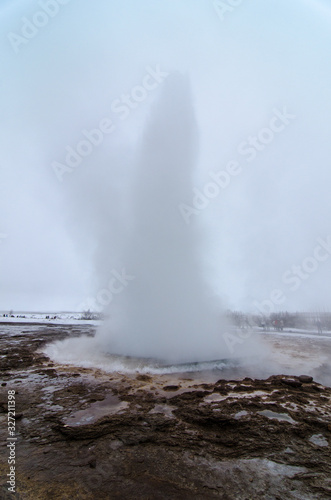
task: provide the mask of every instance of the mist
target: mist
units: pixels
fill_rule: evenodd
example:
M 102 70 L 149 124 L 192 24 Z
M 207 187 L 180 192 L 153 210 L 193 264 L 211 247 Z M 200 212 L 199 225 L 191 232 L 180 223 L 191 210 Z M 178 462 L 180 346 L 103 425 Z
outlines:
M 198 135 L 188 79 L 178 74 L 171 74 L 164 84 L 160 98 L 154 105 L 142 137 L 131 197 L 129 204 L 131 211 L 129 225 L 130 229 L 123 257 L 129 276 L 125 291 L 118 294 L 114 315 L 110 307 L 110 318 L 102 328 L 100 335 L 112 353 L 167 359 L 169 361 L 193 361 L 221 358 L 225 351 L 221 335 L 222 326 L 221 305 L 212 304 L 212 294 L 202 272 L 201 239 L 197 224 L 189 225 L 185 223 L 179 210 L 180 203 L 187 198 L 192 188 L 193 175 L 196 167 L 198 147 Z
M 177 72 L 189 76 L 196 126 L 197 143 L 190 179 L 187 171 L 179 169 L 176 178 L 179 190 L 186 176 L 187 190 L 179 202 L 196 209 L 179 230 L 190 234 L 198 254 L 189 258 L 199 260 L 207 288 L 195 293 L 210 295 L 217 307 L 264 313 L 280 310 L 320 310 L 329 308 L 329 285 L 331 278 L 331 260 L 329 250 L 317 249 L 323 239 L 328 249 L 330 200 L 329 138 L 330 94 L 330 9 L 324 0 L 279 0 L 243 2 L 222 16 L 213 2 L 195 1 L 167 2 L 161 5 L 149 0 L 134 2 L 100 1 L 96 10 L 88 1 L 63 3 L 57 14 L 31 38 L 15 46 L 12 33 L 22 36 L 25 18 L 31 21 L 41 8 L 38 2 L 30 0 L 25 2 L 2 2 L 2 35 L 0 49 L 2 65 L 1 96 L 2 171 L 0 240 L 1 308 L 19 310 L 107 310 L 115 317 L 126 293 L 136 294 L 137 279 L 130 282 L 123 295 L 106 295 L 112 272 L 134 274 L 128 266 L 136 264 L 125 243 L 134 237 L 133 206 L 143 208 L 137 199 L 138 169 L 143 176 L 143 129 L 171 74 Z M 72 166 L 66 164 L 67 155 L 86 139 L 86 133 L 99 129 L 105 119 L 110 122 L 101 142 Z M 227 169 L 231 162 L 235 162 L 237 175 L 230 175 L 228 184 L 214 197 L 208 197 L 197 210 L 193 202 L 197 192 L 203 194 L 212 177 Z M 293 116 L 288 122 L 274 121 L 275 109 Z M 54 168 L 54 164 L 65 166 L 64 170 Z M 162 74 L 151 80 L 150 73 Z

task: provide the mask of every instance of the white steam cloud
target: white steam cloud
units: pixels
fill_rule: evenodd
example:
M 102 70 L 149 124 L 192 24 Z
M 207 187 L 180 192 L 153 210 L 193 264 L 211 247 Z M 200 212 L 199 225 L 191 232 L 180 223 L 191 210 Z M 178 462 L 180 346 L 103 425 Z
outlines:
M 124 292 L 116 297 L 116 312 L 110 306 L 110 318 L 101 329 L 99 337 L 112 353 L 158 358 L 174 361 L 217 359 L 225 355 L 221 319 L 211 304 L 211 294 L 203 277 L 199 244 L 201 237 L 195 224 L 186 225 L 178 209 L 181 202 L 189 197 L 192 190 L 192 179 L 197 158 L 198 135 L 188 80 L 178 74 L 172 74 L 165 82 L 160 100 L 156 103 L 143 135 L 130 207 L 132 215 L 131 232 L 127 241 L 123 256 L 125 267 L 134 278 L 128 284 Z

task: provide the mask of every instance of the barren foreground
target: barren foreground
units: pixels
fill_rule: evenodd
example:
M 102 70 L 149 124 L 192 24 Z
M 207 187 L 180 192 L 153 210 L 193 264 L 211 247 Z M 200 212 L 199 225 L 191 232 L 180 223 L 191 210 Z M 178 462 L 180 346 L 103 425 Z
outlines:
M 331 457 L 329 444 L 331 439 L 331 389 L 303 377 L 276 375 L 264 380 L 246 378 L 239 380 L 216 380 L 208 374 L 152 375 L 124 375 L 117 373 L 108 374 L 99 370 L 56 365 L 40 352 L 41 347 L 52 340 L 94 332 L 90 327 L 29 325 L 1 325 L 1 385 L 0 397 L 1 447 L 1 498 L 30 500 L 85 499 L 239 499 L 327 499 L 331 497 Z M 15 493 L 8 492 L 7 476 L 8 472 L 7 392 L 14 389 L 16 393 L 16 448 Z

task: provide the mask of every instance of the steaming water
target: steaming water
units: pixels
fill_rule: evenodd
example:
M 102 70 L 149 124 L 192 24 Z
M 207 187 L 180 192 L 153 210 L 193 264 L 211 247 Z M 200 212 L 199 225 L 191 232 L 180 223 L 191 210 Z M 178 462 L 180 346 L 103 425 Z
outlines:
M 80 366 L 88 368 L 98 368 L 108 372 L 152 374 L 193 373 L 193 372 L 210 371 L 218 372 L 230 369 L 231 370 L 236 368 L 238 364 L 238 360 L 217 360 L 198 362 L 190 362 L 175 364 L 168 364 L 167 361 L 153 358 L 126 356 L 116 355 L 105 352 L 100 347 L 92 338 L 81 337 L 80 339 L 73 338 L 55 342 L 47 346 L 43 351 L 48 356 L 54 361 L 60 363 Z
M 175 362 L 225 358 L 226 353 L 222 339 L 222 322 L 211 304 L 211 294 L 203 277 L 201 267 L 201 237 L 194 223 L 186 224 L 179 210 L 179 205 L 192 197 L 192 179 L 196 165 L 198 136 L 188 82 L 184 77 L 176 74 L 168 78 L 161 99 L 156 104 L 143 135 L 135 182 L 131 199 L 132 229 L 124 256 L 125 267 L 134 278 L 128 284 L 124 292 L 116 298 L 117 309 L 110 312 L 111 318 L 98 333 L 97 341 L 104 345 L 109 352 L 134 356 L 163 359 Z
M 265 335 L 258 331 L 252 331 L 250 336 L 246 338 L 241 346 L 236 348 L 231 358 L 198 362 L 176 363 L 170 363 L 165 360 L 114 355 L 107 352 L 91 337 L 70 338 L 47 345 L 43 350 L 45 354 L 58 363 L 91 368 L 99 368 L 107 372 L 132 373 L 146 373 L 159 375 L 185 373 L 189 372 L 198 379 L 205 376 L 207 380 L 230 379 L 237 379 L 246 377 L 259 378 L 266 378 L 271 375 L 278 374 L 298 375 L 303 374 L 312 375 L 315 381 L 330 386 L 331 382 L 331 372 L 329 363 L 331 344 L 331 336 L 308 335 L 297 333 L 296 337 L 280 335 L 276 332 Z M 264 350 L 264 343 L 256 342 L 255 336 L 262 337 L 268 348 Z M 252 352 L 251 345 L 263 347 Z M 232 329 L 233 334 L 239 333 Z
M 123 266 L 130 277 L 123 291 L 115 295 L 107 314 L 109 318 L 99 329 L 94 340 L 73 339 L 67 347 L 75 353 L 78 344 L 91 356 L 97 353 L 114 366 L 120 365 L 122 370 L 128 365 L 128 359 L 110 357 L 106 354 L 143 358 L 151 370 L 164 370 L 164 364 L 219 360 L 232 357 L 223 335 L 226 329 L 219 302 L 215 303 L 201 265 L 203 259 L 202 236 L 194 216 L 187 225 L 178 208 L 183 202 L 192 205 L 193 181 L 198 155 L 198 135 L 188 79 L 177 74 L 167 77 L 161 97 L 154 107 L 143 134 L 138 152 L 135 179 L 128 204 L 131 215 L 122 234 Z M 101 246 L 109 245 L 109 239 L 107 235 L 97 243 Z M 252 337 L 249 344 L 250 350 L 255 351 L 256 345 Z M 107 198 L 102 197 L 100 204 L 107 205 Z M 158 367 L 156 360 L 162 360 L 162 367 Z M 234 355 L 238 356 L 239 345 Z M 86 357 L 81 350 L 81 359 Z M 139 362 L 129 362 L 138 366 Z M 110 254 L 113 248 L 107 248 Z M 100 268 L 100 261 L 95 267 Z M 247 353 L 247 345 L 243 348 Z

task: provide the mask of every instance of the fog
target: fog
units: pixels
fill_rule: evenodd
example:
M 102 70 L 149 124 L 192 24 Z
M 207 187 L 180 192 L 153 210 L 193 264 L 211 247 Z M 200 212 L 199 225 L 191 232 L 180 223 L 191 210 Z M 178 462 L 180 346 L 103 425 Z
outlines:
M 330 39 L 330 8 L 327 0 L 278 0 L 242 2 L 223 13 L 212 1 L 186 0 L 157 3 L 151 0 L 99 1 L 97 6 L 86 0 L 56 2 L 51 12 L 45 2 L 2 1 L 1 6 L 1 146 L 0 247 L 0 310 L 103 310 L 115 320 L 126 310 L 129 331 L 135 322 L 140 336 L 144 324 L 163 330 L 165 339 L 171 327 L 168 311 L 173 310 L 179 327 L 182 315 L 199 329 L 195 304 L 200 304 L 202 323 L 207 322 L 203 304 L 218 312 L 227 308 L 257 312 L 329 309 L 329 290 L 331 279 L 330 214 L 330 151 L 329 130 L 331 98 Z M 169 90 L 171 75 L 180 73 L 186 81 L 187 89 L 181 99 Z M 123 284 L 123 270 L 136 278 Z M 176 151 L 166 146 L 174 139 L 178 144 Z M 159 315 L 157 305 L 162 298 L 165 308 Z M 159 298 L 151 291 L 160 283 Z M 177 207 L 184 203 L 186 218 Z M 164 206 L 164 213 L 151 208 Z M 156 234 L 153 244 L 145 245 Z
M 183 200 L 188 197 L 192 189 L 192 180 L 197 157 L 198 137 L 188 79 L 177 74 L 167 76 L 160 100 L 155 104 L 142 137 L 142 144 L 137 156 L 137 167 L 129 204 L 131 211 L 131 226 L 124 249 L 124 260 L 130 273 L 126 283 L 127 291 L 115 286 L 113 292 L 119 294 L 115 308 L 110 304 L 110 318 L 103 326 L 97 338 L 113 353 L 163 358 L 173 361 L 221 359 L 228 350 L 221 336 L 222 327 L 221 308 L 213 303 L 213 298 L 203 277 L 200 236 L 197 224 L 186 224 L 178 208 Z

